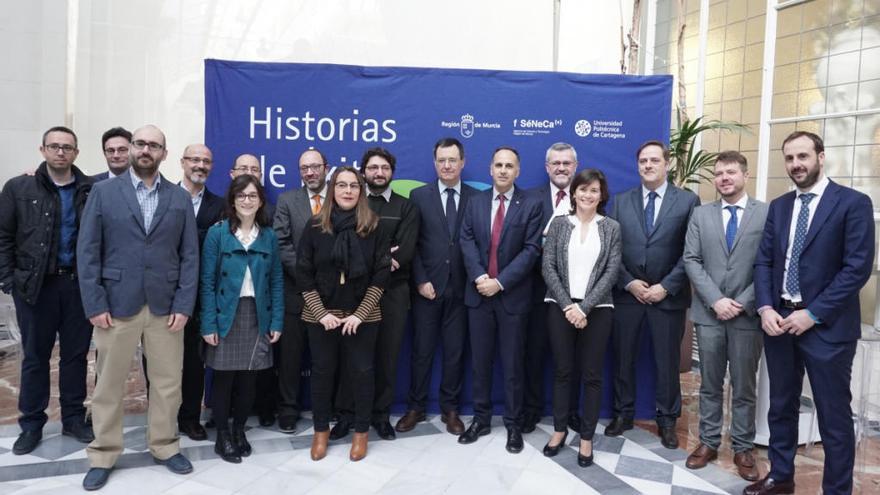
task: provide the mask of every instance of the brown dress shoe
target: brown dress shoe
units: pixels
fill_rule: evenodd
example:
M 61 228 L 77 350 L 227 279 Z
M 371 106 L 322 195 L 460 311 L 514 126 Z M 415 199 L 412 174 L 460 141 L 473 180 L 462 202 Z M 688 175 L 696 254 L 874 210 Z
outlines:
M 743 495 L 789 495 L 795 493 L 795 484 L 793 480 L 784 482 L 778 481 L 770 478 L 769 473 L 766 477 L 750 485 L 743 490 Z
M 367 454 L 368 438 L 368 432 L 359 433 L 355 432 L 353 435 L 352 443 L 350 453 L 350 460 L 355 462 L 364 458 Z
M 701 443 L 688 457 L 686 463 L 686 467 L 690 469 L 700 469 L 705 467 L 710 462 L 717 459 L 717 450 L 713 449 L 705 444 Z
M 454 435 L 461 435 L 465 430 L 464 424 L 456 411 L 451 411 L 447 413 L 444 413 L 441 417 L 442 422 L 447 425 L 447 432 Z
M 425 413 L 412 410 L 408 410 L 404 416 L 396 423 L 395 428 L 396 431 L 402 433 L 408 432 L 414 429 L 419 422 L 425 421 L 426 417 Z
M 748 481 L 755 481 L 759 479 L 759 474 L 756 462 L 751 451 L 745 451 L 734 454 L 734 462 L 737 467 L 739 476 Z
M 328 441 L 330 432 L 328 431 L 315 432 L 313 438 L 310 454 L 313 461 L 317 461 L 322 459 L 326 456 L 328 445 Z

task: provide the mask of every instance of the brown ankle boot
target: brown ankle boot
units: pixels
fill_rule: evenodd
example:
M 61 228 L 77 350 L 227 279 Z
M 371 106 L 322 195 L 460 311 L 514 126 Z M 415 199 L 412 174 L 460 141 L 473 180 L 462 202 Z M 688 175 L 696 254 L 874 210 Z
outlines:
M 311 459 L 315 461 L 321 460 L 326 456 L 328 445 L 328 441 L 330 432 L 328 431 L 315 432 L 313 438 L 311 449 Z
M 352 444 L 350 452 L 350 460 L 355 462 L 364 458 L 367 454 L 368 432 L 359 433 L 355 432 L 353 436 Z

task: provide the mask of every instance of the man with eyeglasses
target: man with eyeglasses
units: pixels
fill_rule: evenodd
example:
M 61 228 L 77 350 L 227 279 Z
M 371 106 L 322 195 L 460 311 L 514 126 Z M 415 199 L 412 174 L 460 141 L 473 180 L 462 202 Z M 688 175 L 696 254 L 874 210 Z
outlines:
M 390 421 L 390 407 L 394 398 L 394 387 L 399 353 L 405 329 L 406 317 L 410 304 L 409 282 L 411 262 L 415 253 L 419 227 L 419 210 L 408 200 L 390 189 L 396 163 L 394 155 L 384 148 L 375 147 L 367 150 L 359 162 L 366 183 L 370 208 L 380 217 L 380 228 L 387 229 L 392 239 L 392 273 L 380 302 L 382 316 L 375 357 L 375 394 L 371 424 L 383 440 L 393 440 L 396 436 Z M 331 439 L 345 437 L 353 425 L 353 395 L 348 383 L 341 381 L 337 396 L 337 407 L 340 419 L 331 431 Z
M 548 348 L 546 329 L 548 303 L 543 302 L 548 291 L 541 272 L 541 259 L 539 258 L 535 265 L 532 305 L 526 331 L 524 372 L 523 409 L 522 429 L 524 433 L 532 433 L 543 415 L 545 403 L 544 382 L 544 371 Z M 569 187 L 574 177 L 578 164 L 576 150 L 569 143 L 557 142 L 548 147 L 545 156 L 545 169 L 549 179 L 548 183 L 528 192 L 541 204 L 541 229 L 545 232 L 552 218 L 559 215 L 567 215 L 571 206 Z M 572 399 L 570 403 L 573 409 L 569 415 L 569 427 L 576 432 L 580 432 L 580 417 L 578 412 L 580 380 L 572 380 Z M 580 376 L 575 369 L 573 376 Z
M 133 133 L 128 175 L 95 184 L 82 216 L 81 234 L 76 248 L 83 308 L 94 327 L 94 341 L 99 352 L 97 366 L 100 374 L 92 401 L 92 410 L 95 438 L 87 450 L 91 467 L 82 482 L 85 490 L 96 490 L 104 485 L 123 450 L 123 395 L 132 357 L 140 341 L 149 364 L 148 446 L 155 462 L 178 474 L 191 473 L 192 465 L 180 452 L 176 421 L 181 402 L 181 371 L 183 367 L 184 329 L 196 303 L 199 268 L 198 233 L 190 195 L 180 187 L 166 180 L 159 172 L 159 166 L 167 156 L 165 136 L 159 128 L 148 124 Z
M 40 151 L 44 159 L 33 175 L 23 175 L 9 180 L 0 194 L 0 291 L 12 294 L 21 335 L 21 384 L 18 398 L 20 434 L 13 446 L 13 454 L 20 455 L 31 453 L 42 439 L 42 430 L 48 418 L 45 412 L 50 396 L 50 360 L 57 336 L 60 349 L 59 390 L 62 420 L 62 433 L 86 444 L 94 439 L 92 431 L 85 423 L 87 356 L 93 331 L 81 305 L 76 268 L 76 248 L 81 214 L 93 182 L 73 164 L 78 154 L 76 135 L 69 128 L 58 126 L 44 132 Z
M 131 140 L 132 136 L 131 132 L 121 127 L 114 127 L 104 132 L 102 136 L 102 148 L 107 165 L 108 170 L 91 177 L 94 183 L 110 178 L 117 177 L 129 169 L 129 153 Z
M 312 217 L 318 213 L 326 201 L 327 189 L 326 179 L 329 169 L 325 155 L 317 149 L 310 149 L 300 154 L 299 169 L 303 187 L 283 193 L 278 199 L 273 227 L 278 237 L 279 249 L 285 276 L 285 308 L 284 329 L 280 341 L 280 358 L 277 364 L 279 401 L 278 408 L 278 427 L 282 433 L 294 433 L 303 405 L 299 397 L 302 356 L 307 346 L 307 333 L 301 318 L 303 303 L 302 295 L 296 291 L 295 275 L 299 240 L 304 229 Z

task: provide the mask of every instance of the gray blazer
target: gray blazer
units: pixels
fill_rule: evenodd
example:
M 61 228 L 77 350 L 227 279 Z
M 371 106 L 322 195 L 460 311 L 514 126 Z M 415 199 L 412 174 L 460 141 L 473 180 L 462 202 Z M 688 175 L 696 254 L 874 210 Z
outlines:
M 295 277 L 299 241 L 304 229 L 312 217 L 310 194 L 308 188 L 304 186 L 298 189 L 285 192 L 278 197 L 273 222 L 273 227 L 278 237 L 279 250 L 285 278 L 285 309 L 287 313 L 297 314 L 302 311 L 303 301 L 300 293 L 296 290 Z
M 586 316 L 596 306 L 602 304 L 613 304 L 612 289 L 618 278 L 621 259 L 621 240 L 619 223 L 609 217 L 597 222 L 601 246 L 600 254 L 589 277 L 586 292 L 578 305 Z M 562 309 L 571 304 L 568 263 L 568 253 L 571 236 L 574 228 L 568 216 L 558 216 L 551 221 L 543 248 L 542 274 L 547 287 L 547 297 L 555 300 Z
M 191 316 L 196 301 L 199 272 L 199 249 L 196 223 L 190 195 L 180 187 L 159 176 L 158 202 L 149 231 L 144 228 L 144 220 L 129 173 L 102 181 L 94 185 L 82 215 L 77 246 L 77 265 L 81 295 L 86 316 L 91 317 L 109 311 L 113 317 L 129 317 L 135 315 L 147 304 L 152 315 L 160 316 L 179 313 Z
M 744 305 L 744 312 L 729 322 L 737 328 L 760 330 L 759 319 L 756 313 L 753 277 L 753 265 L 761 239 L 768 210 L 767 204 L 750 197 L 741 216 L 732 250 L 727 247 L 720 200 L 696 208 L 689 222 L 683 257 L 686 272 L 694 287 L 696 296 L 692 302 L 690 316 L 694 323 L 704 325 L 718 325 L 719 321 L 712 306 L 719 298 L 728 297 Z

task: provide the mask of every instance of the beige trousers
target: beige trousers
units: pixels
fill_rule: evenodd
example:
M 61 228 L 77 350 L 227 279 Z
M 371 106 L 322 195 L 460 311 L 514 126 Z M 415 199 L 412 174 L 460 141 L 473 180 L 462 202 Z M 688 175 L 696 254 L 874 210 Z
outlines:
M 170 333 L 167 324 L 168 316 L 157 316 L 150 313 L 147 305 L 136 315 L 128 318 L 113 318 L 114 325 L 108 329 L 94 328 L 94 339 L 97 350 L 97 370 L 98 378 L 92 402 L 92 415 L 95 440 L 86 448 L 91 467 L 109 468 L 114 466 L 123 450 L 123 403 L 128 375 L 137 346 L 143 339 L 143 348 L 148 364 L 149 390 L 147 444 L 152 455 L 164 461 L 179 452 L 179 438 L 177 434 L 177 416 L 181 401 L 181 385 L 183 354 L 183 331 Z

